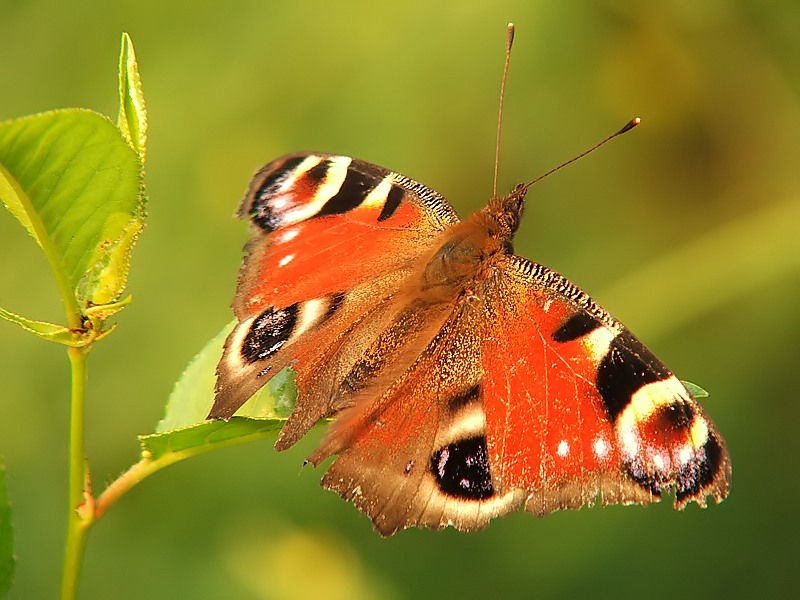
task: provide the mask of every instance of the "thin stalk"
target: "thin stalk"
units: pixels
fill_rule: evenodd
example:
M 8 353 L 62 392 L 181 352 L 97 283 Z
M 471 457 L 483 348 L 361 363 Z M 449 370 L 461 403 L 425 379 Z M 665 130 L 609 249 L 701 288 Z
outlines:
M 175 450 L 171 449 L 158 451 L 155 457 L 150 450 L 146 449 L 147 443 L 143 441 L 143 448 L 140 460 L 110 484 L 96 499 L 92 508 L 95 520 L 101 518 L 110 507 L 121 497 L 146 478 L 166 467 L 186 459 L 215 450 L 227 447 L 235 446 L 273 436 L 284 422 L 280 420 L 272 427 L 268 427 L 246 434 L 217 439 L 204 444 Z M 140 439 L 159 437 L 158 433 Z
M 94 519 L 99 519 L 117 500 L 145 478 L 165 467 L 199 453 L 185 452 L 171 452 L 157 460 L 151 460 L 147 458 L 143 458 L 115 480 L 98 496 L 94 510 Z
M 71 400 L 68 507 L 68 522 L 62 578 L 61 600 L 72 600 L 76 598 L 80 571 L 83 559 L 86 537 L 90 528 L 94 521 L 94 513 L 88 481 L 88 467 L 85 456 L 84 425 L 85 399 L 85 387 L 87 375 L 87 362 L 89 346 L 82 348 L 69 348 L 68 352 L 71 366 Z M 87 505 L 90 510 L 81 510 Z

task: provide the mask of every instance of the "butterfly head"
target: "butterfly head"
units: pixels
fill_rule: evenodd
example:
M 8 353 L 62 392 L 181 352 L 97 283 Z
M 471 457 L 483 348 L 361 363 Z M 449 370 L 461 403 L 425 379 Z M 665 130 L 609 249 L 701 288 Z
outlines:
M 527 191 L 527 187 L 520 183 L 507 196 L 493 197 L 482 211 L 492 226 L 489 230 L 498 238 L 509 243 L 520 225 L 524 207 L 524 201 Z

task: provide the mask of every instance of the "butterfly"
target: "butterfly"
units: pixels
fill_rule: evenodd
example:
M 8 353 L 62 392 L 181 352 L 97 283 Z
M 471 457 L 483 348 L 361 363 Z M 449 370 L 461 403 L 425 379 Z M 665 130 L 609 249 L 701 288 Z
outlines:
M 387 536 L 407 527 L 480 529 L 492 518 L 521 508 L 538 515 L 595 503 L 650 503 L 672 488 L 677 509 L 693 501 L 704 507 L 709 496 L 720 503 L 730 491 L 731 461 L 725 442 L 705 411 L 666 366 L 625 327 L 584 292 L 555 271 L 513 253 L 512 239 L 520 223 L 527 186 L 519 185 L 506 196 L 491 197 L 486 207 L 462 221 L 441 194 L 399 173 L 351 157 L 312 152 L 287 155 L 264 166 L 253 178 L 238 214 L 252 227 L 232 307 L 238 323 L 227 339 L 217 371 L 216 397 L 208 418 L 227 419 L 272 376 L 288 366 L 296 372 L 297 401 L 276 442 L 278 451 L 291 447 L 322 419 L 334 418 L 317 449 L 307 459 L 315 466 L 335 455 L 321 482 L 367 514 L 380 534 Z

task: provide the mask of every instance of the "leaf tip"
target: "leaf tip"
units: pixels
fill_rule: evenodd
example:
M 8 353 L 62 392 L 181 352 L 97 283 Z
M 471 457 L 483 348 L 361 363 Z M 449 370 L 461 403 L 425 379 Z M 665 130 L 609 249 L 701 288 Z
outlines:
M 139 155 L 143 164 L 146 152 L 147 132 L 148 125 L 145 105 L 138 65 L 131 36 L 126 32 L 122 32 L 119 68 L 119 84 L 120 106 L 118 120 L 118 127 L 126 140 Z

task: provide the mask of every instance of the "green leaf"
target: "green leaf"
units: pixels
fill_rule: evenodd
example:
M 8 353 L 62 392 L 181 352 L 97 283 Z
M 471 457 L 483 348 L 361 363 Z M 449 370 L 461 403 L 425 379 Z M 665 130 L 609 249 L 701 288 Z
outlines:
M 93 331 L 74 331 L 64 326 L 41 321 L 37 321 L 31 320 L 6 310 L 0 307 L 0 317 L 19 325 L 24 329 L 39 336 L 44 339 L 60 343 L 68 346 L 77 347 L 85 346 L 92 341 L 96 337 Z
M 133 149 L 139 154 L 143 165 L 145 161 L 148 123 L 144 98 L 141 87 L 141 81 L 133 45 L 130 37 L 127 33 L 123 33 L 119 69 L 119 84 L 120 106 L 117 126 Z
M 172 431 L 141 436 L 139 438 L 142 449 L 142 456 L 148 460 L 170 464 L 182 459 L 219 448 L 235 445 L 267 437 L 280 429 L 284 423 L 284 419 L 257 419 L 241 417 L 234 417 L 229 421 L 211 421 Z
M 206 421 L 205 417 L 213 404 L 216 365 L 222 354 L 225 340 L 235 323 L 230 323 L 211 340 L 191 362 L 177 383 L 168 401 L 165 417 L 156 425 L 156 433 L 140 436 L 141 459 L 108 486 L 97 499 L 96 516 L 100 516 L 123 495 L 140 482 L 154 473 L 170 465 L 190 457 L 224 447 L 241 444 L 271 436 L 281 428 L 293 408 L 296 395 L 293 373 L 287 368 L 276 375 L 227 422 L 218 420 Z
M 109 486 L 99 499 L 99 510 L 103 512 L 129 489 L 148 476 L 167 466 L 190 457 L 224 447 L 241 444 L 271 436 L 281 428 L 294 406 L 296 395 L 293 372 L 288 368 L 281 371 L 239 409 L 236 416 L 226 422 L 218 420 L 206 421 L 206 417 L 213 403 L 217 364 L 222 355 L 225 340 L 236 323 L 232 321 L 216 336 L 212 339 L 190 363 L 178 381 L 168 401 L 164 417 L 157 425 L 153 434 L 139 436 L 141 448 L 141 460 Z
M 213 402 L 216 366 L 222 354 L 225 340 L 235 323 L 230 323 L 202 349 L 185 370 L 169 398 L 164 418 L 157 424 L 155 433 L 139 437 L 142 458 L 127 471 L 110 484 L 97 500 L 96 515 L 101 515 L 120 497 L 144 479 L 163 468 L 190 457 L 221 448 L 249 442 L 271 436 L 281 428 L 292 409 L 296 395 L 292 372 L 286 369 L 275 376 L 227 422 L 218 420 L 206 421 L 205 418 Z
M 71 109 L 40 114 L 0 123 L 0 199 L 27 230 L 45 252 L 73 322 L 82 307 L 112 303 L 121 297 L 127 278 L 131 250 L 143 225 L 144 204 L 140 158 L 113 124 L 103 116 L 89 110 Z
M 164 418 L 157 424 L 155 431 L 159 433 L 169 431 L 204 422 L 214 400 L 214 388 L 216 380 L 216 366 L 222 355 L 225 340 L 235 324 L 231 322 L 201 350 L 185 370 L 176 384 L 167 404 Z M 236 415 L 258 419 L 275 419 L 282 421 L 286 419 L 293 409 L 296 398 L 296 389 L 294 385 L 294 373 L 287 368 L 278 373 L 237 411 Z
M 7 495 L 5 479 L 6 479 L 4 464 L 0 460 L 0 597 L 5 597 L 12 584 L 15 566 L 15 559 L 13 549 L 13 529 L 11 523 L 11 511 Z
M 695 399 L 701 399 L 708 398 L 710 395 L 706 390 L 698 385 L 688 381 L 681 380 L 681 382 Z
M 229 422 L 211 421 L 168 432 L 139 436 L 141 451 L 140 460 L 110 484 L 96 500 L 95 509 L 95 519 L 103 514 L 123 495 L 147 477 L 172 464 L 203 453 L 264 438 L 272 435 L 283 426 L 283 419 L 270 419 L 262 420 L 237 417 L 233 417 Z

